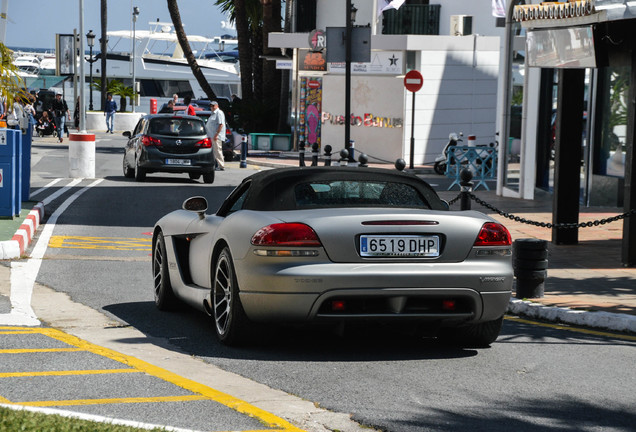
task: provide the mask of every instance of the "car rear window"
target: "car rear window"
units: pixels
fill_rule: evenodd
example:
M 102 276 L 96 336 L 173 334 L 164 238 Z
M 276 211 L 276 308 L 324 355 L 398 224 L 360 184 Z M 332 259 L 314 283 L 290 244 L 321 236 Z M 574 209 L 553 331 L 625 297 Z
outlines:
M 162 135 L 185 136 L 198 136 L 206 134 L 204 123 L 202 121 L 193 119 L 166 117 L 168 118 L 155 118 L 150 120 L 149 130 L 150 134 Z
M 417 189 L 408 184 L 392 182 L 357 181 L 325 181 L 323 182 L 310 182 L 297 184 L 294 189 L 294 194 L 297 208 L 353 207 L 358 206 L 430 208 Z

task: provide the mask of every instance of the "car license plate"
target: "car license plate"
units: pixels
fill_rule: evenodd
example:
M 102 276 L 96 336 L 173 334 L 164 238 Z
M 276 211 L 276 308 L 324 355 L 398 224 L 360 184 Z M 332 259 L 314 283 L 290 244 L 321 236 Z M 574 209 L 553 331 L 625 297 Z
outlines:
M 183 165 L 190 166 L 191 164 L 191 160 L 187 159 L 166 159 L 166 164 L 171 165 Z
M 381 236 L 369 235 L 362 235 L 360 238 L 360 255 L 364 257 L 435 257 L 439 256 L 439 236 L 421 236 L 385 235 Z

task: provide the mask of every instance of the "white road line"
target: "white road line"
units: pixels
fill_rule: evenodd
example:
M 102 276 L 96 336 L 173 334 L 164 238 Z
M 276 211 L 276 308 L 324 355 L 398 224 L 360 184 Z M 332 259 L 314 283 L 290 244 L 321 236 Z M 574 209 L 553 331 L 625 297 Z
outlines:
M 73 187 L 82 181 L 84 179 L 78 178 L 80 179 L 75 179 L 61 189 L 57 191 L 51 195 L 42 200 L 42 201 L 45 206 L 63 194 L 69 189 Z
M 45 224 L 37 242 L 32 251 L 31 258 L 26 261 L 11 261 L 11 292 L 10 296 L 11 310 L 10 314 L 0 314 L 0 325 L 16 325 L 35 326 L 40 324 L 31 306 L 31 301 L 34 284 L 47 248 L 58 218 L 75 200 L 85 192 L 103 181 L 103 179 L 98 179 L 76 192 L 59 206 Z M 50 202 L 73 185 L 78 183 L 83 179 L 76 179 L 61 190 L 46 199 Z
M 53 180 L 43 187 L 33 192 L 30 196 L 30 198 L 32 198 L 37 195 L 44 191 L 50 187 L 51 187 L 63 179 L 59 178 L 54 180 Z
M 196 432 L 189 429 L 185 429 L 166 426 L 149 424 L 133 421 L 121 420 L 97 415 L 59 410 L 59 409 L 35 407 L 21 406 L 6 404 L 0 404 L 0 407 L 7 408 L 18 411 L 26 411 L 40 413 L 50 415 L 57 415 L 68 418 L 72 418 L 89 421 L 116 425 L 125 426 L 142 429 L 159 429 L 174 432 Z

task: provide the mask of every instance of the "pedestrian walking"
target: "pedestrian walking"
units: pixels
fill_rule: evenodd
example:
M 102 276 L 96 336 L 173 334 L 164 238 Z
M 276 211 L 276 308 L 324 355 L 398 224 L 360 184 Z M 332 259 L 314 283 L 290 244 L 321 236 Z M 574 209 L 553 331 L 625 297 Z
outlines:
M 225 134 L 225 116 L 222 110 L 220 110 L 217 101 L 212 101 L 211 103 L 212 113 L 208 119 L 206 125 L 206 130 L 208 135 L 213 141 L 213 150 L 216 161 L 216 170 L 223 171 L 224 169 L 224 161 L 222 145 Z
M 104 107 L 104 114 L 106 118 L 107 132 L 113 134 L 115 114 L 117 110 L 117 103 L 113 100 L 112 93 L 107 93 L 107 100 Z
M 53 112 L 54 120 L 57 128 L 58 134 L 59 142 L 63 142 L 63 135 L 65 128 L 65 123 L 67 118 L 70 122 L 70 112 L 68 106 L 66 102 L 62 97 L 62 93 L 57 93 L 55 99 L 51 104 L 51 109 Z

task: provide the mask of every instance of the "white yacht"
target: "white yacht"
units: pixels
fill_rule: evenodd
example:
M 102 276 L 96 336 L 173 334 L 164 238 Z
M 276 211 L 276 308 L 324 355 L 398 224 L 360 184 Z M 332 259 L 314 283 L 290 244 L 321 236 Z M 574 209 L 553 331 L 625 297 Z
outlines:
M 136 81 L 140 83 L 140 95 L 145 98 L 169 98 L 175 93 L 182 95 L 189 94 L 196 98 L 206 96 L 193 75 L 177 39 L 172 23 L 158 22 L 150 22 L 150 30 L 138 30 L 134 32 L 134 72 Z M 234 93 L 239 93 L 240 83 L 238 63 L 223 61 L 223 56 L 210 54 L 218 51 L 213 48 L 219 41 L 202 36 L 188 35 L 188 39 L 197 59 L 198 65 L 215 93 L 219 96 L 229 97 Z M 108 78 L 119 78 L 127 85 L 132 85 L 133 65 L 131 60 L 133 32 L 128 30 L 108 32 L 109 44 L 106 73 Z M 93 64 L 94 76 L 99 77 L 99 72 L 94 71 L 100 67 L 100 61 Z

